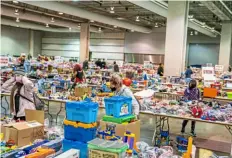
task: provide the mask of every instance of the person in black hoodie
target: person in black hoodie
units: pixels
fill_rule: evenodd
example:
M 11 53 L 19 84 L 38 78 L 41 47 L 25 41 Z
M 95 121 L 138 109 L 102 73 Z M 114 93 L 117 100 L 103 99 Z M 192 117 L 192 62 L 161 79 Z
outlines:
M 104 58 L 101 63 L 101 67 L 100 65 L 101 69 L 105 69 L 106 67 L 106 63 Z

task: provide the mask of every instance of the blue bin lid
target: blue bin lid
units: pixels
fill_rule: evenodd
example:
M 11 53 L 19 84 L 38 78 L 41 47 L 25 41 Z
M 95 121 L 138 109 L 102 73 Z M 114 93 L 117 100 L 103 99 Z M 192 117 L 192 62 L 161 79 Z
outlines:
M 104 101 L 120 101 L 129 100 L 129 101 L 133 99 L 131 97 L 119 96 L 114 96 L 110 98 L 105 98 Z
M 67 101 L 66 104 L 66 108 L 75 108 L 73 107 L 80 108 L 98 108 L 98 103 L 94 102 L 84 101 Z

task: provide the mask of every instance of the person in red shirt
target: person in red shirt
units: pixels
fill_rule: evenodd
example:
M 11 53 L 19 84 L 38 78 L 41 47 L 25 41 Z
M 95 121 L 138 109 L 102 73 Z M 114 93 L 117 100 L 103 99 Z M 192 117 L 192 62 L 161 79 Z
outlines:
M 84 82 L 84 73 L 82 68 L 80 64 L 76 64 L 74 67 L 74 82 L 76 83 L 80 83 Z

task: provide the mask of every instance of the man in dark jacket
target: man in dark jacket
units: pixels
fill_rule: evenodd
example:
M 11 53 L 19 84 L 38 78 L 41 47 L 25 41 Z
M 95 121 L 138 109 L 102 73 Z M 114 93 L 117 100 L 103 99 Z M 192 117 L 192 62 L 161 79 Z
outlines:
M 191 66 L 187 66 L 187 68 L 185 72 L 185 78 L 191 78 L 191 76 L 193 73 L 190 67 Z
M 163 68 L 163 64 L 161 63 L 160 62 L 157 73 L 159 76 L 163 76 L 164 69 Z
M 114 63 L 113 68 L 114 72 L 119 72 L 119 67 L 116 63 L 116 61 L 114 61 Z

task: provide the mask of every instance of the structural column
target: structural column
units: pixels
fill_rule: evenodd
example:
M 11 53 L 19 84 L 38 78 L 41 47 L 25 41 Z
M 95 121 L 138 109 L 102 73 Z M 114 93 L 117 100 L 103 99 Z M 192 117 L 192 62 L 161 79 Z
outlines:
M 80 50 L 79 61 L 82 62 L 87 58 L 89 58 L 89 38 L 90 34 L 89 27 L 90 27 L 89 23 L 82 23 L 81 25 L 80 40 Z
M 232 23 L 225 23 L 223 24 L 222 25 L 221 37 L 220 44 L 219 61 L 219 65 L 223 65 L 224 66 L 224 70 L 225 72 L 228 68 L 230 61 L 231 45 L 232 27 Z
M 181 72 L 183 72 L 184 71 L 185 63 L 186 50 L 187 38 L 188 15 L 189 3 L 188 1 L 169 1 L 168 8 L 168 12 L 167 23 L 166 32 L 165 53 L 164 74 L 166 76 L 180 76 Z
M 33 58 L 34 56 L 34 31 L 32 30 L 30 30 L 29 35 L 29 53 Z

